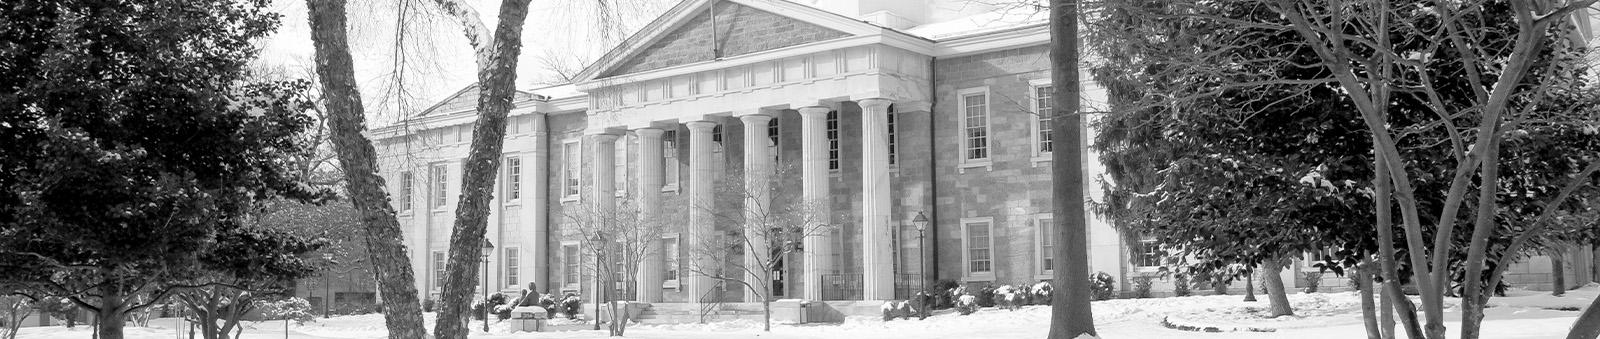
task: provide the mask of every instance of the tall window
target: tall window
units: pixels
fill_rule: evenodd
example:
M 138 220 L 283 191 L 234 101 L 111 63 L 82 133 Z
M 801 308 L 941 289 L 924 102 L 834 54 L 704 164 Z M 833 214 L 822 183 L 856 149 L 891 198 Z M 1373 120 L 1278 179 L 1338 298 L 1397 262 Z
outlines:
M 963 231 L 965 236 L 963 240 L 966 272 L 969 277 L 990 277 L 994 274 L 992 252 L 993 247 L 992 230 L 992 218 L 987 218 L 963 219 Z
M 409 211 L 413 208 L 414 182 L 413 172 L 405 171 L 401 173 L 400 183 L 401 187 L 401 195 L 399 203 L 400 209 L 402 211 Z
M 663 277 L 664 281 L 663 287 L 676 289 L 679 284 L 680 271 L 679 254 L 679 238 L 675 235 L 662 239 L 662 248 L 665 260 L 664 273 Z
M 836 170 L 840 169 L 840 126 L 838 110 L 827 112 L 826 119 L 826 134 L 828 142 L 828 166 L 829 170 Z
M 506 200 L 516 200 L 520 199 L 521 180 L 520 176 L 521 170 L 520 158 L 516 157 L 508 157 L 505 159 L 506 181 Z
M 519 280 L 519 252 L 517 247 L 509 247 L 505 249 L 505 268 L 506 284 L 509 286 L 516 286 L 520 285 Z
M 780 154 L 779 141 L 780 131 L 778 118 L 774 116 L 768 123 L 767 128 L 767 132 L 770 143 L 768 145 L 768 149 L 769 153 L 773 158 L 774 169 L 778 168 L 777 164 L 779 164 L 781 158 Z
M 563 279 L 563 283 L 571 287 L 575 287 L 580 284 L 580 264 L 579 249 L 577 245 L 562 245 Z
M 563 157 L 562 161 L 563 167 L 563 194 L 566 199 L 576 199 L 580 193 L 580 171 L 581 167 L 580 148 L 580 143 L 576 141 L 570 141 L 563 144 Z
M 722 125 L 718 124 L 713 126 L 712 132 L 713 152 L 721 152 L 724 150 L 723 143 L 723 130 Z
M 445 252 L 439 251 L 432 252 L 434 282 L 433 289 L 442 289 L 445 279 L 445 271 L 446 259 Z
M 1038 270 L 1040 274 L 1048 274 L 1053 272 L 1053 263 L 1055 228 L 1052 217 L 1042 216 L 1037 219 L 1038 231 L 1038 260 L 1039 266 Z
M 432 200 L 434 209 L 442 209 L 448 204 L 448 189 L 447 185 L 448 181 L 448 172 L 446 164 L 436 164 L 431 167 L 431 184 L 433 188 Z
M 1139 240 L 1135 258 L 1133 262 L 1136 267 L 1147 268 L 1154 268 L 1162 265 L 1162 254 L 1159 245 L 1153 237 L 1142 236 Z
M 615 143 L 615 148 L 613 156 L 614 173 L 614 188 L 618 196 L 625 195 L 627 191 L 629 174 L 628 171 L 628 160 L 629 138 L 626 136 L 621 136 Z
M 1054 114 L 1052 102 L 1053 86 L 1046 84 L 1033 87 L 1034 95 L 1034 106 L 1036 125 L 1034 139 L 1036 156 L 1050 153 L 1053 149 L 1052 142 L 1053 138 L 1052 134 L 1051 123 Z
M 887 127 L 888 149 L 888 163 L 891 165 L 897 165 L 897 137 L 896 139 L 897 124 L 896 113 L 893 105 L 890 104 L 887 115 Z
M 963 138 L 963 159 L 970 161 L 989 159 L 989 119 L 987 93 L 983 92 L 964 94 L 961 99 Z
M 678 141 L 675 130 L 668 130 L 663 133 L 662 141 L 663 171 L 663 185 L 666 187 L 676 187 L 679 181 L 679 176 L 680 164 L 678 160 Z

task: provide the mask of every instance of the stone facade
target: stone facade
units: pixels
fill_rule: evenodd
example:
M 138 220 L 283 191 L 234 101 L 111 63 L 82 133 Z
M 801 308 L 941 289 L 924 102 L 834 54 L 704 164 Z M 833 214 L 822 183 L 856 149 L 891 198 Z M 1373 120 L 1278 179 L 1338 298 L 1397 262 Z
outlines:
M 845 33 L 730 2 L 715 3 L 715 12 L 708 11 L 698 15 L 625 62 L 606 76 L 636 73 L 695 62 L 710 61 L 718 58 L 738 56 L 763 51 L 844 37 Z M 715 33 L 711 32 L 715 16 Z M 721 54 L 714 54 L 714 50 L 719 50 Z

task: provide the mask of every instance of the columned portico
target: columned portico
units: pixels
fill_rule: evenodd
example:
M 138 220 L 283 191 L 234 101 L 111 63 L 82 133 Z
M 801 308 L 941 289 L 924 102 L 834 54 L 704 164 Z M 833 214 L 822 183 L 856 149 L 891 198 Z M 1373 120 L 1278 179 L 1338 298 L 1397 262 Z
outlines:
M 590 210 L 593 214 L 589 216 L 592 228 L 598 231 L 614 228 L 600 223 L 614 222 L 616 214 L 614 165 L 615 143 L 619 136 L 610 134 L 595 134 L 589 136 L 592 155 L 593 172 L 592 193 L 593 201 Z M 593 300 L 606 300 L 608 292 L 611 288 L 595 288 Z M 610 246 L 616 238 L 602 240 L 597 246 Z M 601 249 L 595 253 L 607 253 L 607 249 Z M 605 258 L 607 262 L 613 258 Z M 606 264 L 604 261 L 596 264 Z M 597 279 L 601 276 L 597 272 Z
M 888 110 L 893 101 L 886 99 L 872 98 L 858 101 L 863 113 L 862 125 L 862 222 L 863 300 L 886 300 L 894 298 L 894 271 L 890 219 L 890 198 Z
M 640 219 L 645 227 L 662 228 L 666 226 L 660 223 L 662 212 L 660 193 L 663 185 L 662 142 L 663 130 L 654 128 L 635 129 L 640 141 L 638 167 Z M 637 282 L 638 300 L 646 302 L 659 302 L 663 301 L 664 259 L 663 247 L 659 239 L 645 242 L 646 249 L 644 257 L 640 262 Z
M 703 255 L 692 254 L 716 245 L 707 243 L 715 238 L 714 191 L 715 169 L 712 132 L 717 123 L 709 121 L 690 121 L 685 124 L 690 133 L 690 169 L 688 197 L 689 209 L 689 224 L 687 228 L 688 248 L 690 252 L 689 273 L 679 279 L 687 279 L 687 299 L 696 302 L 713 301 L 701 299 L 717 297 L 709 294 L 716 283 L 715 278 L 706 275 L 718 273 L 718 261 Z
M 781 235 L 782 230 L 775 232 L 769 229 L 769 206 L 772 202 L 769 190 L 772 171 L 771 166 L 772 158 L 768 146 L 770 140 L 767 136 L 767 126 L 772 117 L 760 114 L 752 114 L 739 117 L 743 125 L 744 155 L 743 159 L 745 186 L 744 208 L 745 212 L 745 231 L 748 246 L 744 259 L 745 282 L 768 290 L 759 294 L 750 289 L 745 289 L 745 302 L 753 302 L 764 296 L 771 294 L 771 281 L 763 281 L 767 278 L 761 273 L 767 270 L 767 261 L 773 259 L 769 253 L 768 242 Z
M 826 134 L 826 120 L 831 108 L 822 106 L 810 106 L 797 109 L 802 117 L 802 201 L 813 214 L 812 221 L 829 226 L 831 222 L 829 203 L 829 169 L 828 138 Z M 803 289 L 802 298 L 822 301 L 823 275 L 834 272 L 831 262 L 832 247 L 828 239 L 827 227 L 807 233 L 803 240 Z

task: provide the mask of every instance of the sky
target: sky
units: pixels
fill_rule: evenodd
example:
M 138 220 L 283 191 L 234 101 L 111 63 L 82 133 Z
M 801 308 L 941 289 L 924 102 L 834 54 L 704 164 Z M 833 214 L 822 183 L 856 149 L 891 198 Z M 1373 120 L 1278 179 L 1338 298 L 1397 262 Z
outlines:
M 397 121 L 400 114 L 415 114 L 474 82 L 476 66 L 460 24 L 437 13 L 432 0 L 351 0 L 348 5 L 351 47 L 360 88 L 372 127 L 384 126 Z M 580 69 L 675 4 L 678 0 L 532 0 L 523 32 L 523 50 L 519 59 L 517 88 L 526 90 L 560 82 L 558 68 L 570 73 Z M 278 33 L 260 42 L 262 52 L 258 67 L 284 73 L 289 77 L 310 78 L 313 73 L 313 51 L 306 4 L 304 0 L 274 0 L 271 8 L 283 16 Z M 621 25 L 610 34 L 603 34 L 596 13 L 596 4 L 607 4 L 616 9 Z M 493 29 L 500 1 L 464 0 L 477 10 L 485 25 Z M 409 4 L 403 32 L 397 32 L 402 4 Z

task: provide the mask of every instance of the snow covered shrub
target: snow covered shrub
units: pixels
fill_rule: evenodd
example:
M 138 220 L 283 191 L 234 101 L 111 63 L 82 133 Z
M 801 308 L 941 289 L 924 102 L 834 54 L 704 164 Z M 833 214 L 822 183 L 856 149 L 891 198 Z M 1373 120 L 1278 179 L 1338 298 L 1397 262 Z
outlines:
M 959 285 L 955 280 L 949 279 L 940 279 L 933 284 L 929 289 L 930 294 L 934 295 L 935 299 L 932 306 L 933 309 L 946 309 L 952 307 L 954 303 L 954 298 L 950 292 Z
M 1115 280 L 1110 274 L 1103 272 L 1098 272 L 1090 277 L 1090 283 L 1091 293 L 1093 300 L 1108 300 L 1115 298 Z
M 479 296 L 474 296 L 472 301 L 471 308 L 472 318 L 475 320 L 483 320 L 486 316 L 485 309 L 486 311 L 486 301 L 483 297 Z
M 1033 297 L 1033 302 L 1037 305 L 1052 305 L 1052 300 L 1053 288 L 1050 283 L 1046 281 L 1038 282 L 1032 287 Z
M 1323 273 L 1319 271 L 1317 272 L 1306 272 L 1302 273 L 1304 288 L 1305 293 L 1317 293 L 1318 291 Z
M 1141 275 L 1132 278 L 1134 297 L 1137 298 L 1151 298 L 1151 291 L 1153 283 L 1153 277 L 1148 275 Z
M 1191 294 L 1189 279 L 1184 275 L 1175 275 L 1174 280 L 1174 295 L 1179 297 L 1190 296 Z
M 955 300 L 954 307 L 960 315 L 968 315 L 976 311 L 978 307 L 975 296 L 968 294 L 962 294 Z
M 995 295 L 996 287 L 992 285 L 987 285 L 983 288 L 975 295 L 977 305 L 980 307 L 993 307 L 996 305 L 995 300 Z
M 568 292 L 558 306 L 559 312 L 567 315 L 568 319 L 576 319 L 577 315 L 581 313 L 581 309 L 582 301 L 576 292 Z
M 424 299 L 422 302 L 422 308 L 424 312 L 434 312 L 435 307 L 437 302 L 433 299 Z
M 506 296 L 500 293 L 495 293 L 490 296 L 489 303 L 491 306 L 492 313 L 494 313 L 499 320 L 505 320 L 511 318 L 511 307 L 501 307 L 504 306 L 511 306 L 506 304 L 507 300 Z
M 264 301 L 258 306 L 263 315 L 269 319 L 276 320 L 292 320 L 299 324 L 315 320 L 310 303 L 305 299 L 294 297 L 290 297 L 274 301 Z

